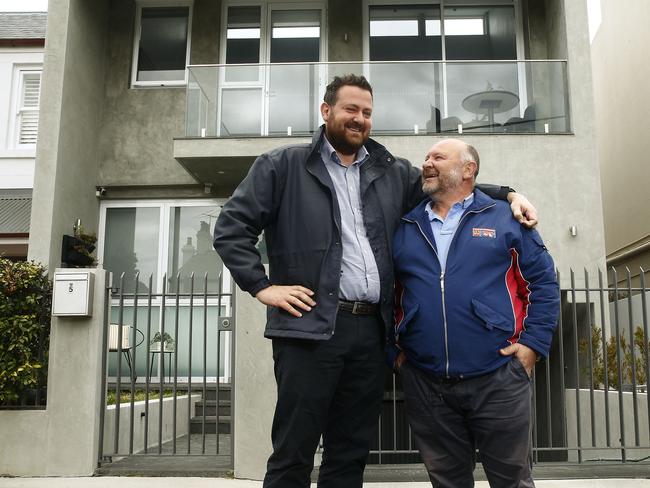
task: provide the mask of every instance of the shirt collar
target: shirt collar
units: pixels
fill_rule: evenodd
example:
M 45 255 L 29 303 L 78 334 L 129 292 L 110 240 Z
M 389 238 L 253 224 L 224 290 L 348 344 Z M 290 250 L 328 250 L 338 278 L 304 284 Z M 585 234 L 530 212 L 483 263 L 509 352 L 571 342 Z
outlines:
M 323 138 L 323 142 L 321 150 L 321 156 L 325 162 L 330 161 L 343 166 L 338 155 L 333 147 L 329 141 L 326 135 Z M 351 164 L 357 164 L 361 165 L 369 158 L 369 153 L 365 147 L 366 146 L 361 146 L 357 153 L 354 162 Z
M 454 203 L 451 208 L 450 211 L 457 209 L 465 210 L 471 205 L 474 199 L 474 193 L 472 192 L 466 197 L 461 201 Z M 426 212 L 430 221 L 437 219 L 441 221 L 446 220 L 442 218 L 432 209 L 432 201 L 429 201 L 426 206 L 425 209 Z

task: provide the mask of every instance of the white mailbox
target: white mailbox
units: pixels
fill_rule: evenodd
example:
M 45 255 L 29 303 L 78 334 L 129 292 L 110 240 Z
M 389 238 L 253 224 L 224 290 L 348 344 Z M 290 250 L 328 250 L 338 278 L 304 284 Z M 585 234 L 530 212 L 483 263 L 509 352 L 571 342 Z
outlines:
M 54 278 L 52 315 L 57 316 L 92 316 L 92 301 L 94 285 L 94 274 L 89 271 L 85 271 L 76 269 L 62 269 L 55 271 Z

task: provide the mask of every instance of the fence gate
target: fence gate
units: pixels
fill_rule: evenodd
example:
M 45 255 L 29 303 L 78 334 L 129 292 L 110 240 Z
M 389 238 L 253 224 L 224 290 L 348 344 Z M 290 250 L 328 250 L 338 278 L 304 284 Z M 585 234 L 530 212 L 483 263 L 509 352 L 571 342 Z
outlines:
M 609 283 L 601 272 L 590 276 L 587 272 L 576 274 L 571 271 L 564 282 L 561 292 L 561 312 L 549 357 L 536 365 L 533 394 L 534 413 L 533 436 L 533 462 L 550 468 L 555 465 L 596 466 L 606 464 L 650 469 L 650 404 L 648 400 L 648 381 L 650 377 L 650 320 L 649 313 L 650 291 L 645 282 L 645 272 L 642 268 L 633 280 L 629 271 L 623 276 L 611 270 Z M 369 464 L 405 464 L 421 462 L 411 434 L 404 410 L 404 398 L 399 376 L 387 371 L 383 408 L 369 460 Z
M 233 406 L 234 297 L 229 276 L 205 274 L 201 276 L 163 276 L 161 292 L 155 293 L 154 275 L 144 279 L 138 274 L 130 278 L 123 275 L 113 281 L 112 288 L 107 289 L 107 304 L 104 317 L 104 356 L 103 391 L 107 392 L 100 411 L 99 473 L 110 466 L 127 465 L 130 461 L 142 466 L 143 461 L 164 458 L 166 467 L 171 457 L 204 456 L 206 461 L 200 465 L 227 472 L 232 470 L 233 422 Z

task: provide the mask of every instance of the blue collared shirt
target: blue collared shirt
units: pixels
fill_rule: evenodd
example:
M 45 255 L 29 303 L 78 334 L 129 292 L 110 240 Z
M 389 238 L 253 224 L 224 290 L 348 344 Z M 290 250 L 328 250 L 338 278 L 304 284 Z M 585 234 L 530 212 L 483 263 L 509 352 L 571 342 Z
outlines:
M 436 245 L 441 268 L 444 272 L 447 258 L 450 245 L 464 211 L 470 206 L 474 199 L 474 194 L 472 193 L 462 201 L 453 204 L 445 218 L 441 217 L 434 212 L 432 208 L 432 202 L 428 203 L 425 209 L 428 215 Z
M 367 236 L 363 218 L 360 194 L 360 167 L 369 157 L 368 151 L 362 146 L 357 153 L 355 160 L 350 166 L 343 165 L 329 141 L 324 136 L 321 151 L 322 159 L 333 183 L 341 215 L 342 258 L 339 297 L 346 300 L 378 303 L 380 296 L 380 285 L 378 268 Z

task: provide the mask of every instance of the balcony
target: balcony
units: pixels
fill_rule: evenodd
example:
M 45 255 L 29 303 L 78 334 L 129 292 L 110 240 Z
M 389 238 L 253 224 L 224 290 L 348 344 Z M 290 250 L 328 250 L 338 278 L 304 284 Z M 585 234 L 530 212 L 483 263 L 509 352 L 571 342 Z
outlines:
M 296 137 L 308 137 L 321 125 L 320 106 L 326 86 L 333 76 L 349 73 L 363 73 L 374 87 L 373 135 L 408 135 L 465 133 L 491 135 L 567 134 L 571 132 L 565 60 L 526 61 L 464 61 L 296 63 L 221 65 L 197 65 L 189 67 L 189 81 L 187 88 L 186 137 L 175 141 L 174 156 L 199 182 L 223 184 L 225 193 L 242 178 L 256 155 L 278 145 L 295 141 Z M 281 142 L 276 138 L 292 138 Z
M 233 137 L 310 135 L 321 123 L 319 108 L 326 85 L 334 75 L 353 72 L 365 74 L 374 87 L 373 134 L 415 134 L 447 132 L 498 133 L 566 133 L 570 131 L 566 74 L 566 61 L 483 61 L 335 63 L 246 65 L 212 65 L 190 66 L 187 93 L 186 137 Z

